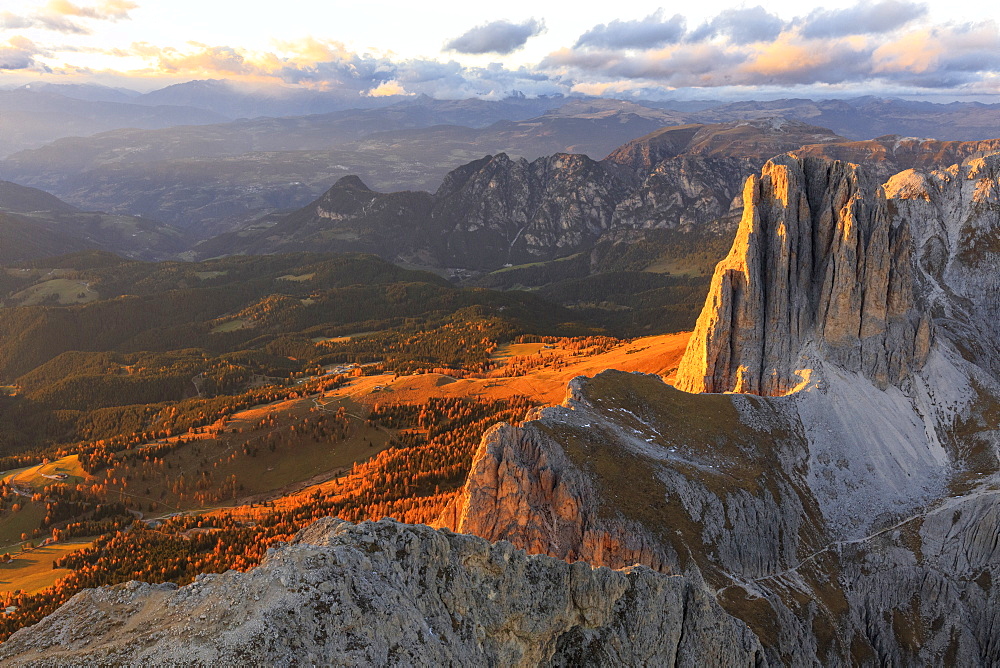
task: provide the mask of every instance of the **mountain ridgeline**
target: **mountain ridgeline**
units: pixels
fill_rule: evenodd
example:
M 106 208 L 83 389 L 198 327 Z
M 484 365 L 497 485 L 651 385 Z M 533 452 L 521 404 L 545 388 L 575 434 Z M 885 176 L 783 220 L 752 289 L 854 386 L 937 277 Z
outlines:
M 0 264 L 9 265 L 35 259 L 91 249 L 120 253 L 141 259 L 161 258 L 183 252 L 192 242 L 190 236 L 179 229 L 155 221 L 127 215 L 117 215 L 81 210 L 44 191 L 0 180 L 0 230 L 3 234 L 4 243 L 0 250 Z
M 555 259 L 593 246 L 606 233 L 655 228 L 703 232 L 703 225 L 727 216 L 738 201 L 745 176 L 773 155 L 811 143 L 843 140 L 826 130 L 799 123 L 765 121 L 723 125 L 670 127 L 635 140 L 599 162 L 584 155 L 561 154 L 529 161 L 501 154 L 476 160 L 449 173 L 436 193 L 408 192 L 382 194 L 370 190 L 356 177 L 344 178 L 318 200 L 267 229 L 241 231 L 210 240 L 195 248 L 202 257 L 227 253 L 262 253 L 305 248 L 375 252 L 394 261 L 482 270 Z M 731 225 L 721 224 L 714 232 L 729 231 Z
M 789 151 L 797 155 L 859 162 L 873 160 L 873 176 L 885 176 L 913 167 L 937 168 L 997 150 L 997 142 L 943 142 L 886 137 L 863 142 L 850 142 L 822 128 L 777 118 L 726 124 L 670 126 L 628 143 L 600 162 L 583 155 L 561 154 L 529 161 L 502 154 L 480 158 L 449 173 L 436 193 L 414 192 L 379 193 L 370 189 L 357 177 L 344 177 L 319 199 L 271 226 L 254 226 L 200 243 L 194 250 L 201 258 L 233 253 L 265 253 L 309 249 L 373 252 L 393 261 L 420 265 L 490 271 L 502 266 L 551 261 L 631 233 L 644 237 L 648 230 L 673 230 L 701 240 L 732 235 L 742 203 L 745 180 L 771 157 Z
M 763 102 L 629 102 L 604 98 L 514 97 L 502 100 L 433 100 L 425 97 L 343 98 L 317 91 L 239 87 L 218 81 L 184 83 L 146 94 L 96 87 L 35 84 L 0 94 L 0 111 L 7 131 L 0 142 L 0 154 L 13 153 L 0 162 L 0 178 L 49 191 L 81 209 L 144 217 L 181 228 L 199 240 L 258 223 L 264 225 L 316 199 L 341 177 L 356 173 L 374 190 L 435 190 L 450 170 L 486 155 L 506 154 L 531 161 L 558 153 L 585 154 L 597 160 L 637 137 L 669 127 L 737 126 L 744 124 L 795 122 L 831 129 L 823 132 L 863 142 L 877 136 L 932 137 L 965 142 L 994 138 L 1000 106 L 975 103 L 934 104 L 868 97 L 845 100 L 786 99 Z M 778 146 L 766 136 L 761 143 L 768 158 L 797 146 Z M 737 128 L 718 135 L 747 134 L 743 149 L 754 143 L 753 132 Z

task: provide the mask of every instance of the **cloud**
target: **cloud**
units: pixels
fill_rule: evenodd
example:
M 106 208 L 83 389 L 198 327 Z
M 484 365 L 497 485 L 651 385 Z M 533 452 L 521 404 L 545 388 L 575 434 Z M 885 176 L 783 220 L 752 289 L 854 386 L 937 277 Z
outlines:
M 536 64 L 513 68 L 497 62 L 478 67 L 452 59 L 401 58 L 390 52 L 358 52 L 337 41 L 312 38 L 275 42 L 266 50 L 250 50 L 237 45 L 192 43 L 164 46 L 141 42 L 115 49 L 79 45 L 43 48 L 20 37 L 0 43 L 0 68 L 44 68 L 40 61 L 71 60 L 74 51 L 117 57 L 130 64 L 122 77 L 214 78 L 278 83 L 323 89 L 356 101 L 361 97 L 426 94 L 443 100 L 473 97 L 497 99 L 522 91 L 527 96 L 579 93 L 604 95 L 661 97 L 682 88 L 694 95 L 724 95 L 730 92 L 809 95 L 813 91 L 844 95 L 865 93 L 904 94 L 943 90 L 995 92 L 1000 89 L 1000 29 L 995 21 L 910 25 L 914 19 L 927 19 L 925 6 L 909 0 L 881 0 L 872 5 L 833 10 L 819 9 L 787 21 L 759 6 L 725 10 L 689 31 L 684 16 L 666 16 L 662 9 L 639 20 L 614 21 L 592 27 L 571 45 L 553 51 Z M 47 27 L 64 31 L 85 30 L 97 20 L 126 20 L 136 3 L 125 1 L 52 0 L 31 16 L 0 11 L 0 28 Z M 448 48 L 465 53 L 503 53 L 518 49 L 544 26 L 535 19 L 517 25 L 501 20 L 474 28 L 450 43 Z M 73 72 L 74 64 L 63 64 L 56 71 Z M 111 77 L 117 73 L 106 69 L 96 75 Z
M 663 9 L 659 10 L 641 20 L 625 21 L 615 20 L 607 24 L 599 24 L 579 37 L 574 47 L 592 47 L 614 49 L 647 49 L 677 43 L 685 35 L 685 18 L 678 14 L 668 19 L 663 18 Z
M 139 6 L 130 0 L 105 0 L 87 5 L 76 4 L 67 0 L 50 0 L 39 12 L 27 15 L 17 15 L 8 11 L 0 12 L 0 29 L 20 29 L 35 28 L 70 34 L 91 34 L 91 29 L 73 19 L 82 19 L 104 21 L 116 21 L 130 19 L 129 12 Z
M 45 50 L 26 38 L 16 36 L 11 38 L 5 43 L 0 42 L 0 70 L 25 70 L 48 71 L 47 67 L 34 58 L 39 55 L 44 55 Z
M 851 8 L 832 10 L 816 9 L 805 18 L 800 27 L 801 36 L 808 38 L 824 38 L 887 33 L 898 29 L 927 14 L 927 8 L 924 4 L 897 0 L 885 0 L 874 4 L 860 3 Z
M 725 35 L 733 44 L 745 44 L 761 41 L 770 41 L 776 39 L 786 27 L 786 22 L 759 5 L 751 8 L 727 9 L 688 35 L 687 40 L 693 42 L 702 41 L 720 35 Z
M 138 59 L 146 63 L 144 68 L 130 70 L 122 75 L 151 78 L 166 75 L 172 78 L 227 78 L 299 85 L 342 94 L 346 98 L 428 94 L 441 99 L 482 98 L 504 98 L 517 91 L 529 96 L 569 92 L 569 85 L 543 71 L 525 67 L 510 69 L 497 62 L 484 67 L 470 67 L 451 60 L 446 62 L 424 59 L 396 59 L 389 56 L 353 52 L 340 42 L 310 39 L 288 42 L 276 42 L 274 51 L 258 52 L 231 46 L 190 43 L 181 48 L 161 47 L 144 42 L 133 43 L 129 48 L 107 50 L 102 53 L 118 57 Z
M 0 12 L 0 29 L 26 29 L 35 28 L 70 34 L 91 34 L 90 29 L 62 15 L 49 13 L 43 13 L 27 16 L 16 15 L 10 12 Z
M 371 97 L 402 96 L 414 95 L 412 93 L 408 93 L 402 85 L 397 80 L 389 80 L 381 83 L 376 87 L 367 91 L 366 96 Z
M 483 54 L 487 53 L 508 54 L 517 50 L 524 46 L 528 39 L 539 34 L 544 31 L 544 22 L 535 19 L 531 19 L 519 24 L 515 24 L 505 20 L 496 21 L 472 28 L 462 35 L 452 40 L 445 45 L 444 49 L 466 54 Z
M 974 81 L 984 75 L 1000 71 L 1000 28 L 993 20 L 979 23 L 947 27 L 930 28 L 905 34 L 893 41 L 881 45 L 872 52 L 873 71 L 883 76 L 902 79 L 915 85 L 940 88 Z
M 725 43 L 736 46 L 776 40 L 785 33 L 794 32 L 805 39 L 817 39 L 880 34 L 892 32 L 927 14 L 926 5 L 906 0 L 883 0 L 875 4 L 859 4 L 850 8 L 833 10 L 815 9 L 808 16 L 786 21 L 759 5 L 724 10 L 695 29 L 687 31 L 685 17 L 677 14 L 666 20 L 662 8 L 641 20 L 627 21 L 615 20 L 608 24 L 600 24 L 580 36 L 573 48 L 596 48 L 618 50 L 645 50 L 659 48 L 684 42 L 695 43 L 721 38 Z
M 721 85 L 717 80 L 720 73 L 725 73 L 740 65 L 743 60 L 739 54 L 715 44 L 703 43 L 678 45 L 656 52 L 649 51 L 637 54 L 625 54 L 608 50 L 594 51 L 564 49 L 549 55 L 539 66 L 551 70 L 565 69 L 567 74 L 575 79 L 592 79 L 596 76 L 613 80 L 633 80 L 653 82 L 670 87 L 683 87 Z
M 613 82 L 616 90 L 622 90 L 622 81 L 633 81 L 636 89 L 659 85 L 661 89 L 734 87 L 769 87 L 773 89 L 809 86 L 823 86 L 881 88 L 884 92 L 896 89 L 958 89 L 996 80 L 1000 67 L 1000 29 L 992 20 L 975 24 L 943 26 L 898 34 L 892 38 L 848 36 L 842 38 L 806 39 L 794 27 L 784 29 L 776 40 L 739 44 L 729 41 L 688 41 L 660 49 L 636 53 L 623 50 L 563 49 L 552 53 L 539 65 L 541 69 L 575 82 L 575 90 L 597 90 L 601 82 Z
M 70 16 L 100 20 L 116 21 L 130 18 L 129 11 L 137 8 L 138 4 L 129 0 L 105 0 L 89 5 L 78 5 L 66 0 L 50 0 L 43 11 L 44 14 Z
M 9 11 L 2 11 L 0 14 L 0 29 L 11 29 L 15 30 L 29 28 L 35 25 L 35 21 L 27 17 L 16 15 Z
M 632 81 L 631 91 L 668 91 L 680 88 L 707 88 L 762 87 L 772 90 L 809 87 L 840 90 L 855 89 L 893 91 L 928 89 L 995 90 L 1000 76 L 1000 30 L 993 20 L 964 24 L 948 23 L 914 29 L 909 25 L 927 14 L 925 5 L 907 0 L 883 0 L 877 3 L 835 10 L 818 9 L 805 16 L 786 21 L 761 6 L 727 9 L 689 32 L 684 29 L 684 17 L 676 16 L 666 21 L 661 10 L 640 21 L 616 21 L 593 28 L 580 37 L 572 48 L 556 49 L 541 61 L 537 68 L 578 91 L 624 91 Z
M 160 55 L 159 63 L 162 70 L 169 73 L 188 72 L 198 72 L 229 75 L 254 75 L 260 73 L 257 66 L 248 62 L 240 51 L 232 47 L 226 46 L 217 46 L 197 45 L 199 50 L 190 54 L 164 52 Z
M 871 51 L 867 46 L 853 47 L 850 42 L 838 43 L 835 48 L 817 48 L 817 43 L 799 40 L 788 32 L 777 40 L 755 51 L 736 69 L 736 78 L 741 85 L 783 85 L 838 84 L 850 81 L 860 81 L 872 78 Z

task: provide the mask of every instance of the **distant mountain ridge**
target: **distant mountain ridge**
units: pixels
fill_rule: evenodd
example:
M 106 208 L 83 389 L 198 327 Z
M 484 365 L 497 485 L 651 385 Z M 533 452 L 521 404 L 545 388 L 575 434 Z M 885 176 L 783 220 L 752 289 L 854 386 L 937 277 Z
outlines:
M 603 236 L 625 231 L 658 229 L 705 232 L 705 226 L 727 235 L 735 229 L 735 213 L 743 204 L 743 181 L 773 156 L 784 154 L 866 163 L 866 171 L 883 178 L 909 168 L 943 168 L 1000 150 L 1000 140 L 949 142 L 888 136 L 866 141 L 850 141 L 823 128 L 784 119 L 759 119 L 711 125 L 689 124 L 664 128 L 624 144 L 600 162 L 583 155 L 558 154 L 528 162 L 502 153 L 473 161 L 449 173 L 435 194 L 420 192 L 381 193 L 370 189 L 359 178 L 342 179 L 322 197 L 271 226 L 254 226 L 203 242 L 195 251 L 199 258 L 234 253 L 265 253 L 312 249 L 364 251 L 378 254 L 387 259 L 430 266 L 491 270 L 504 266 L 551 260 L 593 247 Z
M 35 92 L 28 89 L 0 90 L 0 158 L 18 151 L 42 146 L 61 137 L 82 136 L 124 127 L 147 128 L 151 129 L 193 124 L 216 123 L 228 120 L 223 116 L 203 109 L 173 105 L 144 106 L 128 101 L 89 100 L 70 97 L 47 91 Z
M 267 253 L 316 248 L 372 252 L 396 261 L 484 270 L 511 264 L 549 260 L 592 246 L 603 234 L 622 229 L 689 229 L 727 216 L 737 201 L 744 177 L 771 156 L 808 143 L 845 141 L 829 131 L 799 122 L 766 120 L 704 126 L 692 125 L 669 127 L 633 140 L 598 162 L 584 155 L 560 154 L 534 160 L 512 159 L 504 153 L 474 161 L 450 172 L 434 195 L 420 192 L 380 193 L 370 190 L 359 178 L 343 179 L 319 199 L 267 229 L 249 229 L 207 241 L 196 249 L 201 257 L 232 253 Z
M 15 263 L 87 249 L 97 249 L 118 252 L 134 258 L 151 259 L 181 252 L 192 242 L 183 231 L 155 221 L 129 216 L 82 211 L 46 192 L 6 181 L 0 181 L 0 235 L 4 239 L 0 249 L 0 263 Z
M 283 89 L 246 89 L 210 82 L 191 82 L 129 99 L 128 104 L 140 107 L 143 99 L 198 104 L 210 109 L 214 98 L 252 107 L 238 112 L 254 118 L 157 131 L 117 129 L 100 136 L 60 140 L 37 151 L 21 152 L 0 163 L 0 178 L 44 189 L 80 207 L 152 218 L 188 229 L 203 239 L 281 212 L 286 213 L 311 202 L 339 178 L 354 172 L 376 190 L 435 190 L 449 170 L 485 155 L 502 153 L 531 160 L 556 153 L 583 153 L 597 160 L 631 140 L 667 126 L 708 125 L 779 118 L 830 129 L 832 133 L 858 142 L 890 134 L 906 137 L 936 137 L 943 141 L 976 141 L 994 138 L 1000 125 L 1000 106 L 975 103 L 936 104 L 869 97 L 846 100 L 789 100 L 730 102 L 633 102 L 599 98 L 510 98 L 503 100 L 435 100 L 424 97 L 343 100 L 332 106 L 279 107 L 283 100 L 308 99 Z M 126 93 L 88 89 L 79 95 L 114 96 Z M 294 117 L 260 117 L 292 113 Z M 72 130 L 62 134 L 91 134 Z

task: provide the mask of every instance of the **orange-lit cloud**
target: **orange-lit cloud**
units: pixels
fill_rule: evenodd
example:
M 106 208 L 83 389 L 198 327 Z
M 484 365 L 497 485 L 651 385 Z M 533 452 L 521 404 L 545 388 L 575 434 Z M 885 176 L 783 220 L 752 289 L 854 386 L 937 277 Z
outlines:
M 935 43 L 930 30 L 922 30 L 904 35 L 892 42 L 880 46 L 873 51 L 873 70 L 878 73 L 887 73 L 904 72 L 923 73 L 929 71 L 937 62 L 942 52 L 941 45 Z
M 180 72 L 195 75 L 252 75 L 261 74 L 259 68 L 253 63 L 248 61 L 242 52 L 236 49 L 226 46 L 210 46 L 202 44 L 193 44 L 196 50 L 189 53 L 183 53 L 170 49 L 161 50 L 156 56 L 158 68 L 163 72 L 173 74 Z
M 370 97 L 375 97 L 398 96 L 412 95 L 412 93 L 408 93 L 402 85 L 396 80 L 383 81 L 376 87 L 368 91 L 367 94 Z
M 829 53 L 806 44 L 797 42 L 790 33 L 783 33 L 777 40 L 758 49 L 749 55 L 741 70 L 746 73 L 768 77 L 787 75 L 803 70 L 811 70 L 827 62 L 829 58 Z
M 331 40 L 321 40 L 308 36 L 298 40 L 290 41 L 276 41 L 275 46 L 278 51 L 286 55 L 301 65 L 313 65 L 326 62 L 340 62 L 351 59 L 351 52 L 342 42 Z
M 49 14 L 115 21 L 129 18 L 129 11 L 137 8 L 138 4 L 129 0 L 105 0 L 87 5 L 74 4 L 68 0 L 50 0 L 43 11 L 44 14 Z

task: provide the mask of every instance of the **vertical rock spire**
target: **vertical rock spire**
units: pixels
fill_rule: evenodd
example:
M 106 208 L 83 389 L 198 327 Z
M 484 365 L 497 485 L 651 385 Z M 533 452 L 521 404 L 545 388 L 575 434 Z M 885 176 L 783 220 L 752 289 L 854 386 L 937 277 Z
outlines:
M 911 237 L 907 225 L 895 225 L 882 189 L 867 181 L 856 165 L 838 161 L 782 156 L 767 163 L 759 176 L 751 176 L 745 184 L 743 217 L 730 253 L 716 268 L 707 300 L 678 371 L 677 387 L 690 392 L 741 392 L 768 395 L 782 395 L 799 385 L 806 359 L 818 356 L 869 377 L 881 387 L 902 382 L 912 369 L 922 366 L 927 346 L 916 346 L 917 331 L 927 332 L 914 303 Z

